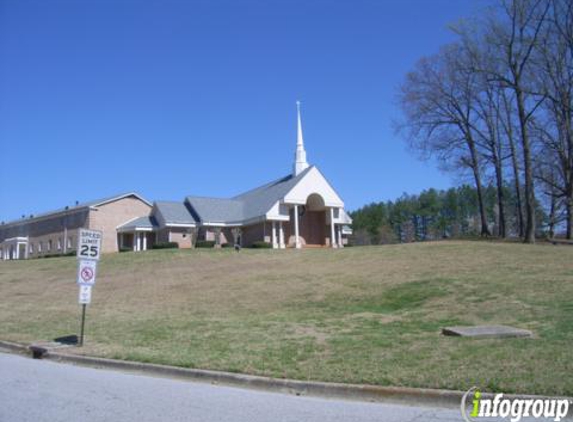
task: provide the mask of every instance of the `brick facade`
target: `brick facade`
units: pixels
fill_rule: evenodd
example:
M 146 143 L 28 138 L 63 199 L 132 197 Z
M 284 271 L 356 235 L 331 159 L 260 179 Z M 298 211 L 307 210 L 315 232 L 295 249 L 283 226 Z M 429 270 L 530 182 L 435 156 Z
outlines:
M 103 204 L 97 207 L 86 207 L 61 211 L 41 217 L 25 219 L 5 225 L 0 225 L 0 247 L 3 251 L 9 247 L 5 241 L 15 237 L 27 238 L 27 254 L 30 258 L 74 252 L 77 246 L 79 228 L 103 230 L 102 253 L 118 252 L 118 237 L 116 229 L 119 225 L 137 217 L 149 214 L 151 206 L 135 196 L 127 196 Z
M 117 227 L 130 220 L 149 214 L 151 210 L 151 206 L 138 198 L 134 197 L 126 197 L 115 201 L 109 202 L 90 210 L 89 215 L 87 228 L 97 230 L 103 231 L 102 248 L 102 253 L 117 252 L 119 249 L 118 242 Z

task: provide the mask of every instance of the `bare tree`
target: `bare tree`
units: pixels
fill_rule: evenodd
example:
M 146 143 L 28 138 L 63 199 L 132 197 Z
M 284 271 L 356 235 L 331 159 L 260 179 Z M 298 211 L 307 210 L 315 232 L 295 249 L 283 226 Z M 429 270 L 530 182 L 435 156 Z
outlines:
M 473 70 L 487 75 L 489 81 L 513 92 L 517 113 L 523 159 L 525 186 L 525 212 L 526 220 L 524 242 L 534 243 L 536 230 L 535 201 L 535 191 L 533 175 L 532 149 L 529 124 L 533 115 L 544 100 L 543 96 L 538 95 L 531 85 L 534 49 L 538 46 L 542 31 L 547 22 L 546 18 L 550 8 L 550 0 L 501 0 L 501 13 L 492 14 L 485 24 L 485 29 L 478 39 L 470 32 L 465 32 L 466 27 L 458 30 L 466 47 L 474 57 L 473 62 L 479 65 Z
M 522 205 L 522 191 L 520 179 L 520 167 L 519 152 L 516 145 L 515 136 L 516 130 L 514 120 L 513 103 L 509 96 L 510 94 L 505 90 L 501 90 L 501 98 L 499 120 L 501 126 L 501 130 L 504 135 L 505 141 L 510 153 L 512 173 L 515 193 L 516 216 L 517 230 L 519 237 L 524 238 L 524 221 Z
M 540 168 L 545 169 L 537 175 L 550 189 L 559 201 L 564 203 L 566 215 L 566 235 L 568 239 L 572 239 L 573 223 L 573 2 L 565 0 L 552 0 L 550 12 L 547 19 L 551 25 L 547 25 L 537 49 L 537 67 L 536 80 L 539 90 L 543 92 L 547 99 L 543 108 L 544 114 L 543 119 L 536 119 L 536 126 L 540 133 L 540 139 L 543 143 L 545 153 L 537 158 L 542 162 Z M 556 167 L 550 171 L 546 170 L 550 167 Z
M 409 73 L 399 93 L 399 102 L 405 116 L 405 122 L 398 128 L 404 133 L 413 148 L 428 156 L 435 156 L 444 165 L 450 168 L 456 165 L 471 170 L 477 191 L 481 225 L 481 235 L 490 235 L 488 227 L 483 193 L 481 163 L 473 128 L 475 124 L 474 120 L 479 117 L 472 106 L 478 86 L 475 73 L 468 70 L 469 66 L 462 62 L 467 55 L 458 43 L 443 47 L 439 53 L 431 57 L 421 59 L 417 64 L 415 70 Z
M 535 174 L 539 181 L 542 196 L 546 201 L 548 205 L 548 214 L 547 223 L 548 231 L 547 233 L 549 238 L 555 237 L 555 230 L 558 225 L 562 223 L 565 219 L 562 212 L 563 206 L 565 203 L 562 191 L 558 188 L 559 170 L 550 160 L 536 160 L 536 165 Z M 551 157 L 552 151 L 545 151 L 539 156 L 546 156 Z
M 503 161 L 509 157 L 505 151 L 502 142 L 502 112 L 501 97 L 503 90 L 489 83 L 485 80 L 481 80 L 481 89 L 476 91 L 476 97 L 473 102 L 477 114 L 479 118 L 472 126 L 476 134 L 477 143 L 481 148 L 482 154 L 493 167 L 496 186 L 498 213 L 498 235 L 503 238 L 507 237 L 506 223 L 504 190 Z

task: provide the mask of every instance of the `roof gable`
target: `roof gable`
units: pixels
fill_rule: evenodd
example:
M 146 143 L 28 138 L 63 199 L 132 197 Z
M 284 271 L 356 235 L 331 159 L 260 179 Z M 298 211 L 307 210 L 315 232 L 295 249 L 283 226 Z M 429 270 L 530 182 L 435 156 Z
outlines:
M 161 224 L 168 225 L 193 225 L 197 222 L 193 216 L 191 210 L 184 204 L 186 203 L 171 201 L 155 201 L 153 213 L 157 214 L 157 218 Z
M 272 216 L 279 211 L 273 211 L 279 202 L 305 204 L 309 195 L 317 193 L 323 197 L 326 206 L 343 207 L 344 203 L 329 183 L 315 166 L 311 166 L 296 176 L 292 174 L 238 195 L 230 199 L 187 196 L 185 202 L 196 221 L 205 224 L 228 224 L 243 223 Z
M 246 220 L 266 215 L 276 202 L 279 201 L 311 171 L 315 167 L 310 167 L 302 172 L 297 176 L 289 175 L 252 190 L 239 195 L 232 199 L 244 201 L 244 216 Z
M 66 215 L 76 212 L 84 211 L 91 208 L 100 206 L 132 196 L 140 200 L 151 207 L 153 205 L 140 195 L 135 192 L 129 192 L 95 200 L 79 203 L 75 205 L 66 207 L 51 211 L 37 214 L 23 219 L 9 221 L 4 224 L 0 225 L 0 228 L 2 228 L 14 225 L 25 224 L 39 220 L 55 217 L 59 214 Z
M 93 207 L 101 206 L 106 204 L 112 202 L 126 198 L 132 196 L 140 200 L 151 207 L 152 205 L 151 203 L 138 194 L 134 192 L 125 193 L 97 200 L 91 201 L 78 205 L 78 207 L 84 206 Z
M 144 217 L 139 217 L 131 220 L 117 227 L 117 231 L 132 231 L 138 229 L 146 229 L 151 230 L 159 226 L 154 216 L 142 216 Z
M 303 178 L 292 187 L 284 196 L 284 202 L 289 203 L 306 204 L 307 199 L 311 194 L 316 193 L 322 197 L 327 207 L 336 207 L 340 208 L 344 207 L 344 203 L 334 189 L 318 169 L 314 165 L 304 174 Z

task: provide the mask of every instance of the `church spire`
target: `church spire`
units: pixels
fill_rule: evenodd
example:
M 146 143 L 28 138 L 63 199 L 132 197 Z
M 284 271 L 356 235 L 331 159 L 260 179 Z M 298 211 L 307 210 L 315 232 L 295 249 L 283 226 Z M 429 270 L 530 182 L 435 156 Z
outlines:
M 304 148 L 304 143 L 303 139 L 301 119 L 300 108 L 300 101 L 296 101 L 297 109 L 297 140 L 295 156 L 295 160 L 293 172 L 293 175 L 296 176 L 304 170 L 309 167 L 306 157 L 306 152 Z

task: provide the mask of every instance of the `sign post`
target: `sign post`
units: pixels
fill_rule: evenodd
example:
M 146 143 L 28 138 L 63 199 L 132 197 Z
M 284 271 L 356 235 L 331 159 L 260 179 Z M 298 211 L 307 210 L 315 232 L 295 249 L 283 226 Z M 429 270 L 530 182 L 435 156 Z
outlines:
M 79 302 L 82 306 L 81 326 L 80 335 L 78 346 L 83 346 L 84 338 L 86 311 L 87 305 L 91 303 L 91 296 L 92 288 L 95 284 L 96 277 L 97 263 L 100 257 L 101 249 L 102 232 L 97 230 L 79 229 L 77 256 L 78 260 L 77 283 L 79 286 Z

